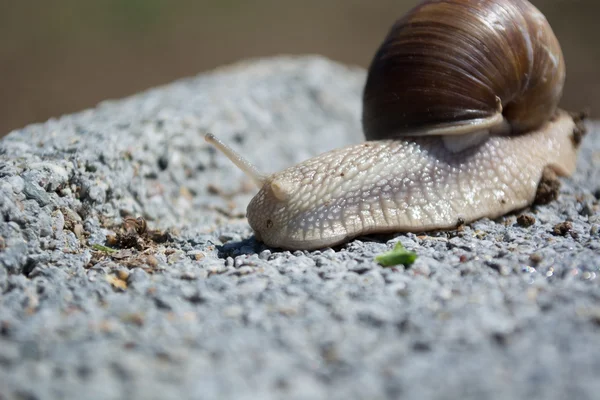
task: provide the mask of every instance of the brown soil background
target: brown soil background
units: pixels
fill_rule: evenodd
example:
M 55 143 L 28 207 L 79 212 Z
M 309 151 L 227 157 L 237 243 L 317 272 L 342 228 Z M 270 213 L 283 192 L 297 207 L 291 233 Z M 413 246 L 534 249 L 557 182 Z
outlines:
M 376 48 L 395 19 L 418 2 L 407 0 L 252 0 L 0 0 L 0 136 L 24 125 L 90 107 L 103 99 L 117 98 L 246 58 L 286 54 L 321 54 L 344 63 L 367 66 Z M 567 81 L 562 107 L 575 110 L 588 108 L 595 117 L 600 107 L 600 48 L 599 21 L 600 0 L 539 0 L 532 2 L 544 12 L 561 42 L 567 63 Z

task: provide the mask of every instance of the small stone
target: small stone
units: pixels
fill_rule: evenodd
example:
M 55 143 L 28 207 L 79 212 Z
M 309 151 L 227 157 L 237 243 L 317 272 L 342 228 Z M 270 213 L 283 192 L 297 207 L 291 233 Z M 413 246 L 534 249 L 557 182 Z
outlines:
M 46 237 L 52 234 L 53 228 L 53 221 L 51 217 L 48 213 L 39 213 L 37 217 L 38 228 L 40 237 Z
M 127 285 L 126 281 L 120 279 L 115 275 L 111 274 L 106 276 L 106 280 L 116 289 L 124 290 L 127 289 Z
M 26 198 L 34 200 L 38 203 L 41 208 L 51 203 L 51 200 L 49 196 L 40 186 L 35 183 L 25 179 L 24 187 L 24 191 Z
M 21 353 L 18 347 L 13 345 L 13 343 L 3 339 L 0 339 L 0 365 L 6 367 L 10 367 L 10 366 L 19 362 L 21 358 Z
M 242 266 L 235 271 L 237 275 L 239 275 L 241 276 L 250 274 L 254 272 L 254 268 L 250 266 Z
M 222 312 L 225 317 L 232 318 L 238 318 L 242 316 L 244 312 L 244 310 L 241 306 L 237 305 L 232 305 L 225 308 L 224 308 Z
M 444 287 L 439 290 L 438 295 L 439 298 L 446 301 L 450 300 L 452 297 L 452 291 L 451 289 L 447 287 Z
M 511 267 L 502 261 L 498 260 L 489 260 L 491 261 L 486 261 L 486 264 L 503 276 L 508 276 L 510 275 L 512 271 Z
M 209 275 L 210 274 L 218 274 L 226 272 L 228 268 L 224 264 L 220 263 L 214 263 L 205 267 Z
M 584 202 L 586 203 L 583 203 L 580 213 L 580 215 L 588 217 L 594 215 L 594 211 L 595 212 L 592 206 L 589 202 Z
M 198 276 L 193 272 L 189 271 L 185 271 L 181 273 L 180 278 L 180 279 L 185 280 L 192 281 L 198 279 Z
M 11 186 L 14 193 L 19 193 L 23 192 L 25 184 L 24 179 L 19 176 L 13 176 L 9 178 L 8 177 L 8 181 Z
M 404 282 L 395 282 L 397 283 L 390 284 L 387 288 L 390 292 L 396 295 L 403 297 L 407 296 L 410 292 L 406 283 Z
M 64 216 L 60 210 L 55 210 L 52 214 L 53 219 L 53 223 L 52 227 L 53 231 L 58 232 L 60 232 L 64 230 L 65 225 L 65 221 Z
M 130 271 L 130 272 L 127 278 L 127 282 L 128 284 L 132 284 L 144 282 L 148 281 L 149 279 L 148 273 L 141 268 L 135 268 Z
M 241 240 L 241 238 L 238 234 L 230 233 L 224 233 L 219 236 L 219 240 L 223 243 L 225 243 L 233 241 L 237 241 Z
M 167 258 L 167 262 L 170 264 L 173 264 L 184 259 L 185 258 L 185 254 L 180 250 L 175 250 L 173 253 L 169 254 Z
M 116 274 L 117 277 L 121 280 L 126 281 L 128 278 L 130 274 L 128 270 L 123 269 L 119 269 Z
M 73 232 L 76 236 L 80 240 L 84 238 L 84 229 L 83 225 L 79 224 L 75 224 L 73 227 Z
M 66 186 L 69 178 L 69 172 L 62 166 L 56 163 L 50 162 L 38 162 L 29 164 L 30 174 L 37 177 L 38 182 L 47 192 L 53 192 L 62 187 Z
M 142 261 L 148 266 L 152 268 L 156 268 L 159 264 L 159 261 L 154 255 L 150 254 L 143 257 L 142 256 Z
M 183 198 L 189 201 L 191 201 L 192 200 L 194 196 L 191 190 L 188 188 L 184 186 L 183 186 L 179 188 L 179 195 Z
M 416 275 L 429 276 L 431 273 L 431 269 L 428 264 L 427 264 L 423 262 L 419 262 L 419 263 L 414 264 L 412 268 L 411 269 L 414 273 Z
M 124 322 L 133 324 L 139 326 L 143 326 L 145 322 L 144 314 L 140 313 L 129 313 L 121 316 L 121 320 Z
M 167 169 L 169 162 L 169 158 L 168 154 L 164 154 L 160 156 L 158 160 L 158 165 L 161 171 L 162 169 L 163 171 Z
M 83 222 L 82 221 L 81 216 L 70 208 L 65 207 L 61 207 L 60 210 L 64 217 L 65 222 L 64 223 L 64 229 L 70 230 L 74 232 L 74 228 L 75 224 Z
M 192 250 L 187 252 L 187 255 L 191 258 L 196 261 L 199 261 L 203 259 L 206 255 L 202 251 L 198 250 Z

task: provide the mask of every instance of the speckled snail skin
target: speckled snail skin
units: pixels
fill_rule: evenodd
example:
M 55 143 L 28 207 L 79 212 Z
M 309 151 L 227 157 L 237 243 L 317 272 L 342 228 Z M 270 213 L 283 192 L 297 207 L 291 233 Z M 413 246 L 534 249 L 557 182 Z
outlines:
M 526 0 L 429 0 L 421 3 L 396 22 L 375 56 L 369 70 L 363 98 L 363 127 L 367 142 L 331 151 L 269 176 L 262 175 L 252 165 L 210 134 L 206 138 L 253 178 L 260 189 L 247 208 L 247 218 L 258 239 L 270 246 L 289 249 L 315 249 L 339 244 L 363 234 L 410 231 L 416 232 L 457 227 L 458 221 L 467 223 L 483 217 L 494 218 L 532 204 L 545 167 L 562 176 L 570 175 L 575 169 L 578 142 L 572 138 L 577 126 L 571 116 L 557 108 L 565 78 L 565 66 L 560 46 L 545 17 Z

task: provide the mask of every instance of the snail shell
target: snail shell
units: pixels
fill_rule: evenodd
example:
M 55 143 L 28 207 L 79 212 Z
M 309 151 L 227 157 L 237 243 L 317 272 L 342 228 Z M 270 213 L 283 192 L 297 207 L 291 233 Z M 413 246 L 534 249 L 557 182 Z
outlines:
M 331 151 L 269 176 L 260 174 L 255 167 L 209 133 L 206 138 L 221 150 L 256 182 L 260 189 L 248 206 L 247 218 L 258 239 L 273 247 L 293 249 L 315 249 L 339 244 L 359 235 L 374 233 L 446 229 L 484 217 L 494 218 L 533 203 L 544 170 L 549 168 L 563 176 L 571 174 L 575 167 L 578 141 L 572 138 L 578 127 L 570 114 L 557 109 L 565 77 L 565 67 L 559 44 L 545 18 L 535 7 L 525 0 L 430 0 L 422 3 L 397 22 L 377 53 L 370 68 L 364 92 L 363 125 L 367 142 Z
M 424 134 L 463 134 L 486 129 L 502 128 L 507 125 L 512 133 L 522 133 L 539 127 L 553 115 L 560 99 L 565 78 L 565 65 L 560 45 L 545 17 L 527 0 L 431 0 L 422 2 L 394 24 L 390 32 L 372 60 L 364 93 L 363 124 L 366 139 L 380 139 L 394 136 Z

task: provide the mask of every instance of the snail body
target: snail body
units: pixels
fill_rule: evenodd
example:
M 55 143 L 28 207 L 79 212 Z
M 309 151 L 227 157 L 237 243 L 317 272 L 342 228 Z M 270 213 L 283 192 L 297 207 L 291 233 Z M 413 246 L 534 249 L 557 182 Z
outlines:
M 294 249 L 315 249 L 342 243 L 356 236 L 372 233 L 453 229 L 461 222 L 467 223 L 483 217 L 496 218 L 512 210 L 524 208 L 534 200 L 544 167 L 549 166 L 560 175 L 569 175 L 575 168 L 576 152 L 570 137 L 574 127 L 573 119 L 566 113 L 561 113 L 555 122 L 527 135 L 492 137 L 480 146 L 466 149 L 458 153 L 447 150 L 438 137 L 421 137 L 373 141 L 346 147 L 328 152 L 270 176 L 248 206 L 247 217 L 258 239 L 274 247 Z M 548 165 L 548 156 L 555 160 Z
M 544 16 L 526 0 L 429 0 L 421 3 L 396 23 L 377 52 L 370 67 L 363 97 L 363 127 L 367 142 L 331 151 L 269 176 L 260 174 L 254 166 L 210 134 L 205 138 L 220 149 L 252 178 L 260 189 L 248 206 L 247 218 L 258 239 L 273 247 L 293 249 L 314 249 L 340 244 L 362 234 L 447 229 L 485 217 L 494 218 L 533 203 L 544 169 L 550 168 L 562 176 L 570 175 L 576 166 L 577 146 L 572 137 L 577 125 L 569 114 L 557 109 L 565 77 L 565 67 L 559 44 Z

